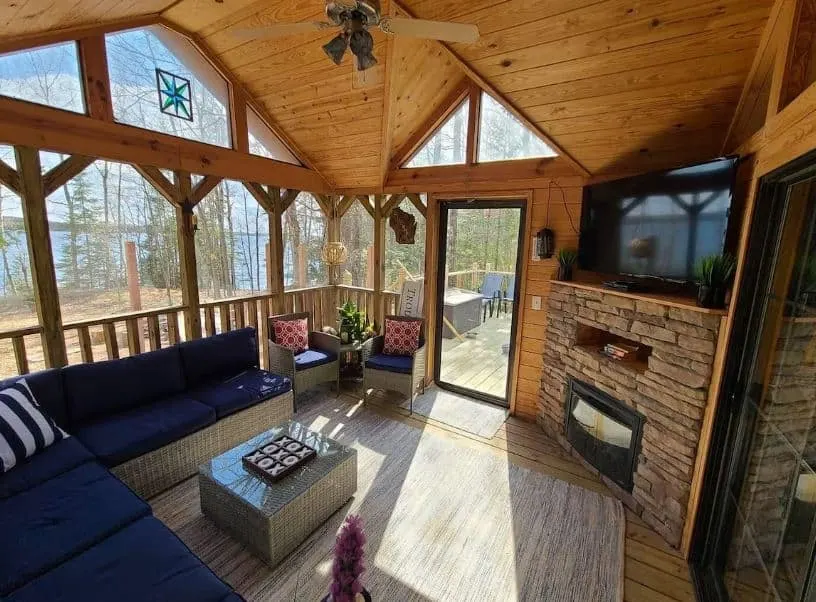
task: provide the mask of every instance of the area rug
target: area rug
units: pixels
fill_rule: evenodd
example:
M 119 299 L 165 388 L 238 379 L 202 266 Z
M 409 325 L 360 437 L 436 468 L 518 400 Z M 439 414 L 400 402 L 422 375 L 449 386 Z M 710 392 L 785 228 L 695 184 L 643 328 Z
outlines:
M 508 413 L 506 409 L 489 403 L 479 401 L 434 387 L 430 387 L 423 395 L 419 395 L 414 401 L 413 412 L 487 439 L 492 438 L 506 420 Z M 410 409 L 409 401 L 405 400 L 400 406 L 405 409 Z
M 329 400 L 304 409 L 295 419 L 358 450 L 358 490 L 356 496 L 275 569 L 269 568 L 199 514 L 197 480 L 192 479 L 151 501 L 156 515 L 178 533 L 197 555 L 250 602 L 289 600 L 316 602 L 327 593 L 332 549 L 337 529 L 347 514 L 359 514 L 364 519 L 367 536 L 365 585 L 377 601 L 494 601 L 621 602 L 623 595 L 625 516 L 619 501 L 509 463 L 506 456 L 471 439 L 436 430 L 432 433 L 383 416 L 366 406 Z

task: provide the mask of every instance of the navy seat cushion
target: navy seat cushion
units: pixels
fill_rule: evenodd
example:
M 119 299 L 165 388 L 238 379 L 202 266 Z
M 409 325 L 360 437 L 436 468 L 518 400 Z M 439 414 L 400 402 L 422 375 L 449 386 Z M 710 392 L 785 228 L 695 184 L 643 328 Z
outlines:
M 413 358 L 406 356 L 397 356 L 381 354 L 370 357 L 366 363 L 366 366 L 373 369 L 405 374 L 411 374 L 413 366 Z
M 257 335 L 255 328 L 246 328 L 183 343 L 179 347 L 188 388 L 194 388 L 216 380 L 232 377 L 250 368 L 258 367 L 259 361 Z
M 253 367 L 225 381 L 215 382 L 189 393 L 190 397 L 214 409 L 218 420 L 222 418 L 263 401 L 285 393 L 291 390 L 291 383 L 289 379 Z
M 63 370 L 66 394 L 69 406 L 69 415 L 72 431 L 99 418 L 120 413 L 158 400 L 176 395 L 185 390 L 185 383 L 181 365 L 181 358 L 177 346 L 117 360 L 71 366 Z
M 323 351 L 316 349 L 309 349 L 299 354 L 294 356 L 296 370 L 302 370 L 312 368 L 329 363 L 337 360 L 337 356 L 335 353 Z
M 113 467 L 133 458 L 140 456 L 164 446 L 215 422 L 216 418 L 214 409 L 183 395 L 144 406 L 97 421 L 76 431 L 76 437 L 106 466 Z
M 221 602 L 246 602 L 244 598 L 238 594 L 233 592 L 225 597 L 226 598 L 223 598 Z
M 63 387 L 63 378 L 60 369 L 52 369 L 26 375 L 22 377 L 18 376 L 0 381 L 0 390 L 5 388 L 24 378 L 35 397 L 40 408 L 53 419 L 62 429 L 69 430 L 68 410 Z
M 4 499 L 36 486 L 52 478 L 62 474 L 82 464 L 95 460 L 94 456 L 74 437 L 68 437 L 53 444 L 0 476 L 0 499 Z
M 78 556 L 59 566 L 13 593 L 7 600 L 17 602 L 112 602 L 145 602 L 149 601 L 200 602 L 220 602 L 232 591 L 178 539 L 174 534 L 155 518 L 147 517 L 135 522 Z
M 136 520 L 150 514 L 150 507 L 102 466 L 93 462 L 84 464 L 29 490 L 0 501 L 0 571 L 0 595 L 4 595 L 71 558 Z

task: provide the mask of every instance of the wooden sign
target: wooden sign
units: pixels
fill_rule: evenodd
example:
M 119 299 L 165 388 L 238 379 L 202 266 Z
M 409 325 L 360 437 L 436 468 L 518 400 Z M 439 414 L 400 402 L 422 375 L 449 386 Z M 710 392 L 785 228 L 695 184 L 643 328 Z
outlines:
M 281 436 L 272 441 L 266 443 L 242 458 L 243 464 L 247 470 L 253 472 L 265 480 L 274 482 L 278 481 L 316 457 L 316 451 L 311 447 L 287 436 Z
M 403 284 L 400 299 L 398 315 L 402 316 L 419 318 L 423 318 L 424 288 L 424 280 L 410 281 L 406 280 Z

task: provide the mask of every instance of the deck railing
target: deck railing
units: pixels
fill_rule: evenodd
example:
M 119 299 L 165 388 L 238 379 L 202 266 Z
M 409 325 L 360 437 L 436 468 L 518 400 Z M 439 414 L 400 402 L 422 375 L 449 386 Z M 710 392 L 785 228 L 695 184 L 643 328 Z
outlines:
M 510 277 L 515 277 L 515 272 L 501 271 L 488 268 L 482 269 L 475 265 L 472 269 L 452 272 L 448 272 L 448 285 L 453 287 L 466 289 L 476 291 L 482 286 L 485 274 L 497 274 Z

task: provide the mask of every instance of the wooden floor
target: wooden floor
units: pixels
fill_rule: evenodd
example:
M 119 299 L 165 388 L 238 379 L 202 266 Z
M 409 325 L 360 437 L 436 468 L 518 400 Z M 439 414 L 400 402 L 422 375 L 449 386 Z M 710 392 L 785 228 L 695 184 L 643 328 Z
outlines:
M 416 414 L 412 416 L 397 406 L 394 399 L 387 394 L 373 393 L 369 409 L 387 418 L 452 439 L 467 447 L 474 447 L 494 453 L 517 465 L 605 494 L 610 493 L 599 480 L 542 433 L 537 425 L 510 417 L 492 438 L 486 439 Z M 651 602 L 694 601 L 694 596 L 687 565 L 677 552 L 666 545 L 659 536 L 634 515 L 627 512 L 625 552 L 625 602 Z M 348 392 L 329 402 L 346 413 L 361 401 L 358 393 Z M 333 394 L 320 394 L 307 401 L 307 405 L 326 402 L 328 397 L 333 398 Z M 162 503 L 160 495 L 154 503 L 160 507 Z M 166 511 L 156 513 L 163 520 Z
M 509 354 L 502 352 L 502 346 L 509 344 L 511 338 L 512 314 L 508 312 L 498 316 L 490 317 L 478 327 L 462 335 L 462 338 L 442 339 L 441 381 L 504 399 L 506 394 Z

